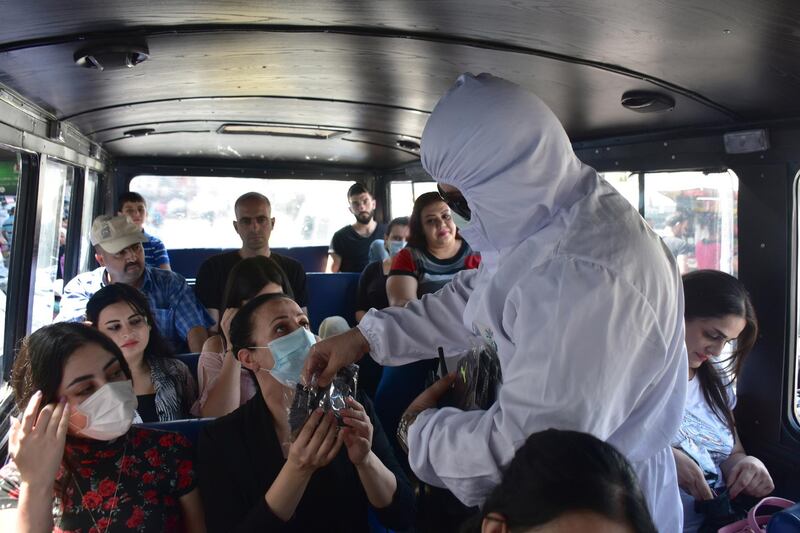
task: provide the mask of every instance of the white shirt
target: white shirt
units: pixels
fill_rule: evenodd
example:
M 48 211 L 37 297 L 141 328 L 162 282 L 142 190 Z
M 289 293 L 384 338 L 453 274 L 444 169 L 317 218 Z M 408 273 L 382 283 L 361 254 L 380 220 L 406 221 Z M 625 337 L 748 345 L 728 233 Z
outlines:
M 704 471 L 717 475 L 717 481 L 713 487 L 718 494 L 724 490 L 725 483 L 720 465 L 732 454 L 734 446 L 734 437 L 727 424 L 714 413 L 705 398 L 698 379 L 696 377 L 688 382 L 686 405 L 679 431 L 673 439 L 672 445 L 681 448 L 691 455 Z M 681 489 L 680 494 L 684 509 L 684 532 L 695 532 L 704 521 L 704 514 L 694 512 L 694 497 Z M 728 404 L 731 411 L 735 406 L 735 394 L 732 386 L 727 389 L 728 395 Z
M 397 365 L 434 356 L 439 345 L 451 356 L 471 347 L 479 339 L 496 344 L 504 380 L 496 403 L 489 410 L 464 412 L 451 408 L 424 411 L 409 428 L 409 464 L 422 481 L 448 488 L 466 505 L 481 504 L 501 478 L 501 471 L 530 434 L 553 427 L 588 432 L 616 446 L 633 463 L 659 531 L 680 531 L 682 516 L 670 440 L 677 430 L 683 410 L 688 369 L 684 341 L 682 284 L 673 257 L 634 209 L 592 169 L 578 161 L 558 120 L 538 98 L 501 79 L 464 75 L 436 107 L 423 134 L 423 165 L 436 180 L 459 187 L 472 208 L 472 219 L 461 235 L 484 256 L 480 270 L 460 272 L 450 285 L 407 306 L 369 312 L 358 326 L 370 343 L 372 356 L 381 364 Z

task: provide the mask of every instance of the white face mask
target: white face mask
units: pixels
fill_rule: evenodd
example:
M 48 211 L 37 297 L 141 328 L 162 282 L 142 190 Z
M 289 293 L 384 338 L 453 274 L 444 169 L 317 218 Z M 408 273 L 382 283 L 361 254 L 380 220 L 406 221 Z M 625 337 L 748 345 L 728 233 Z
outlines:
M 138 402 L 133 389 L 132 380 L 106 383 L 75 408 L 70 416 L 70 426 L 77 435 L 104 441 L 112 440 L 126 433 L 132 424 Z
M 451 217 L 454 223 L 458 229 L 463 231 L 466 228 L 470 221 L 464 218 L 456 212 L 451 210 Z

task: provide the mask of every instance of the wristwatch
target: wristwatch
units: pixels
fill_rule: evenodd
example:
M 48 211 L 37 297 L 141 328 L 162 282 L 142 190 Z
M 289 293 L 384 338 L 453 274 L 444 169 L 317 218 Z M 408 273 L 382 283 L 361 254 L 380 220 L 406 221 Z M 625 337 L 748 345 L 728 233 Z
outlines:
M 406 411 L 402 416 L 399 422 L 397 430 L 397 436 L 398 442 L 405 453 L 408 454 L 408 430 L 411 424 L 413 424 L 420 412 L 418 411 Z

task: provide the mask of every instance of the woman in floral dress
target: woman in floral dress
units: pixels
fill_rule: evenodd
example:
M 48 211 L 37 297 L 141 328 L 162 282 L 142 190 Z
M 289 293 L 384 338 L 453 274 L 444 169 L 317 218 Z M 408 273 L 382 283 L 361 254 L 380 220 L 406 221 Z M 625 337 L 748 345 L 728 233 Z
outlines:
M 24 340 L 14 364 L 12 382 L 17 404 L 23 414 L 19 420 L 13 420 L 9 440 L 10 462 L 0 470 L 0 531 L 103 533 L 129 531 L 205 531 L 202 508 L 195 481 L 190 443 L 179 434 L 131 427 L 137 405 L 129 369 L 117 345 L 100 332 L 82 324 L 60 323 L 42 328 Z

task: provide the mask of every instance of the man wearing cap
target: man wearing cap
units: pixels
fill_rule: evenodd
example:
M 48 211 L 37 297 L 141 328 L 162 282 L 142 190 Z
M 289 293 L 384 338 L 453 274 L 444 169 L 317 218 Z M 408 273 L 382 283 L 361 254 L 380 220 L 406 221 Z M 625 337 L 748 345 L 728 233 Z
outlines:
M 95 270 L 78 275 L 65 286 L 61 302 L 61 311 L 55 321 L 84 321 L 87 302 L 102 286 L 112 283 L 124 283 L 139 289 L 147 298 L 161 334 L 172 343 L 176 351 L 199 352 L 208 334 L 207 330 L 214 322 L 181 275 L 167 270 L 145 266 L 143 242 L 147 240 L 142 231 L 125 216 L 101 215 L 94 220 L 91 231 L 91 241 L 95 248 L 95 258 L 101 266 Z

